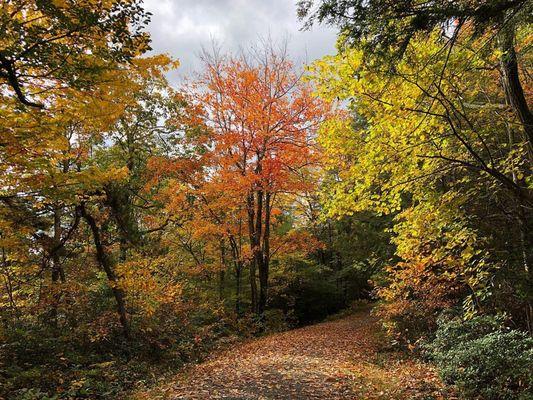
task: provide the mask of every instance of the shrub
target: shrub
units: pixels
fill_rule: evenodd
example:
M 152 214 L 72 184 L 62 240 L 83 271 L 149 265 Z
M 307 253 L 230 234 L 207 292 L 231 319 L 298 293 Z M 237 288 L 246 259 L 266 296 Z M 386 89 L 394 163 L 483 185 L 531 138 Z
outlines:
M 502 320 L 497 318 L 484 316 L 474 318 L 468 321 L 455 320 L 439 320 L 435 339 L 426 347 L 428 355 L 435 363 L 444 382 L 455 385 L 465 398 L 474 399 L 497 400 L 504 400 L 533 399 L 533 391 L 533 338 L 523 332 L 508 329 L 503 327 Z
M 420 260 L 415 259 L 409 262 L 400 262 L 392 266 L 385 268 L 386 279 L 377 286 L 377 295 L 383 301 L 378 308 L 378 314 L 385 322 L 385 327 L 389 336 L 393 338 L 396 343 L 411 350 L 418 349 L 419 341 L 432 334 L 437 328 L 437 318 L 442 311 L 456 306 L 459 299 L 463 297 L 462 286 L 457 284 L 454 272 L 448 269 L 450 267 L 441 262 L 435 262 L 430 256 Z

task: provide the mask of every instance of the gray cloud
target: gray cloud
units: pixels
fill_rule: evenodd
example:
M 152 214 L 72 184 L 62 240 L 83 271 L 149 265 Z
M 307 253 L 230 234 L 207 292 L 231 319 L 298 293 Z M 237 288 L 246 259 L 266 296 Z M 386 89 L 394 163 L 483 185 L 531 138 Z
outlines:
M 295 0 L 145 0 L 145 8 L 153 13 L 152 21 L 148 29 L 152 37 L 152 46 L 155 53 L 167 52 L 182 62 L 178 72 L 168 75 L 172 83 L 178 83 L 181 77 L 198 70 L 200 66 L 198 55 L 202 47 L 209 47 L 213 40 L 222 46 L 224 50 L 233 51 L 257 42 L 259 38 L 269 36 L 276 41 L 283 40 L 286 36 L 289 41 L 289 51 L 296 62 L 309 62 L 322 56 L 334 52 L 336 32 L 328 27 L 316 26 L 310 31 L 299 31 L 302 23 L 297 20 Z

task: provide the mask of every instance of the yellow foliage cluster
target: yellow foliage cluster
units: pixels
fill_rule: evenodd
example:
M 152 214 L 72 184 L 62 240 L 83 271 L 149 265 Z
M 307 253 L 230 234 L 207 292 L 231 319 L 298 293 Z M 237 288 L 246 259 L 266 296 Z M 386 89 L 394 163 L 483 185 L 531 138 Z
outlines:
M 363 51 L 357 48 L 342 49 L 338 55 L 326 57 L 309 67 L 319 94 L 330 101 L 336 100 L 344 105 L 345 113 L 328 119 L 321 127 L 319 140 L 323 150 L 326 173 L 322 196 L 328 217 L 339 217 L 366 210 L 394 216 L 393 240 L 400 262 L 390 266 L 387 271 L 388 281 L 378 294 L 388 302 L 383 311 L 392 319 L 413 312 L 423 319 L 426 312 L 432 321 L 440 311 L 466 295 L 469 314 L 479 310 L 481 300 L 488 291 L 489 276 L 503 264 L 490 250 L 490 237 L 485 237 L 476 228 L 476 211 L 488 206 L 481 201 L 479 193 L 492 192 L 497 200 L 518 203 L 514 193 L 519 185 L 526 185 L 523 174 L 527 174 L 527 144 L 518 137 L 509 143 L 510 128 L 517 123 L 501 85 L 497 68 L 501 54 L 494 45 L 486 46 L 491 38 L 487 36 L 472 40 L 469 27 L 465 27 L 456 40 L 447 42 L 437 30 L 428 37 L 421 36 L 412 40 L 403 57 L 392 69 L 365 59 Z

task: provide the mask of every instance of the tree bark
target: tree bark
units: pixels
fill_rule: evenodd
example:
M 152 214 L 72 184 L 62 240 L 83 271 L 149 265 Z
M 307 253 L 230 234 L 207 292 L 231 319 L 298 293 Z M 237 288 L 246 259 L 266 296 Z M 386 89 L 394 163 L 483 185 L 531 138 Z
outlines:
M 248 226 L 249 230 L 249 236 L 250 244 L 252 252 L 252 258 L 249 264 L 250 274 L 251 304 L 251 308 L 252 312 L 257 313 L 257 303 L 258 305 L 257 296 L 257 291 L 256 272 L 257 264 L 256 249 L 258 245 L 256 239 L 257 239 L 255 221 L 255 208 L 254 193 L 250 192 L 247 198 Z
M 101 267 L 104 271 L 110 284 L 116 303 L 116 308 L 122 328 L 124 336 L 128 339 L 130 336 L 130 332 L 125 303 L 125 293 L 118 285 L 118 278 L 114 271 L 112 258 L 106 251 L 102 241 L 100 228 L 98 226 L 93 216 L 88 213 L 84 205 L 81 206 L 81 214 L 89 226 L 92 233 L 94 243 L 96 250 L 96 257 Z
M 268 297 L 268 287 L 270 252 L 270 227 L 271 205 L 271 194 L 263 189 L 259 189 L 249 193 L 247 202 L 248 210 L 248 215 L 249 237 L 252 255 L 250 263 L 250 281 L 252 292 L 252 311 L 261 317 L 264 313 L 266 308 Z M 259 289 L 257 286 L 256 273 L 258 273 L 259 281 Z
M 515 33 L 514 26 L 511 25 L 500 32 L 500 46 L 502 53 L 500 62 L 503 84 L 506 96 L 522 125 L 524 133 L 525 139 L 527 141 L 530 160 L 533 161 L 533 115 L 529 108 L 520 79 L 517 56 L 514 45 Z
M 240 247 L 233 235 L 229 235 L 229 241 L 232 259 L 234 267 L 236 283 L 235 294 L 235 310 L 237 317 L 240 317 L 242 310 L 241 311 L 242 281 L 241 283 L 242 276 L 243 264 L 241 256 Z
M 259 290 L 256 308 L 256 314 L 260 316 L 264 314 L 264 306 L 262 296 L 264 296 L 263 275 L 264 271 L 263 262 L 262 244 L 263 200 L 263 191 L 259 189 L 256 193 L 257 203 L 255 215 L 256 219 L 255 224 L 255 229 L 254 233 L 255 237 L 253 251 L 255 264 L 259 274 Z
M 220 251 L 221 249 L 221 264 L 219 272 L 219 301 L 223 300 L 225 278 L 226 262 L 226 255 L 225 257 L 226 250 L 224 240 L 221 240 Z
M 53 243 L 54 247 L 52 250 L 52 259 L 53 263 L 52 276 L 52 280 L 56 283 L 59 279 L 62 283 L 65 282 L 65 275 L 60 260 L 60 252 L 64 249 L 64 244 L 62 243 L 63 235 L 63 231 L 61 223 L 62 212 L 58 205 L 54 209 L 54 232 Z
M 266 308 L 268 297 L 268 284 L 269 272 L 270 250 L 270 245 L 269 241 L 270 233 L 271 198 L 271 195 L 268 191 L 265 196 L 265 202 L 264 213 L 265 215 L 263 240 L 260 258 L 261 256 L 261 262 L 259 265 L 259 277 L 260 287 L 258 311 L 261 316 Z

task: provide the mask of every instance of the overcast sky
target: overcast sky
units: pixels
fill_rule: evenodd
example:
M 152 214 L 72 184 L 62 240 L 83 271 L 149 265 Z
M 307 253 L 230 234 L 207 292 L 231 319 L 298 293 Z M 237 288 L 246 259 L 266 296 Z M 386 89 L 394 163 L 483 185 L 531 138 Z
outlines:
M 199 69 L 198 54 L 203 46 L 210 47 L 213 39 L 226 50 L 236 50 L 257 41 L 261 37 L 270 36 L 275 40 L 281 40 L 285 37 L 289 37 L 289 47 L 292 58 L 298 62 L 309 62 L 324 55 L 334 53 L 336 34 L 331 28 L 316 26 L 310 31 L 300 31 L 302 23 L 297 19 L 295 0 L 145 0 L 145 8 L 153 14 L 151 23 L 148 29 L 151 33 L 153 51 L 157 53 L 167 52 L 181 61 L 181 67 L 177 73 L 170 74 L 169 79 L 176 84 L 181 77 Z

